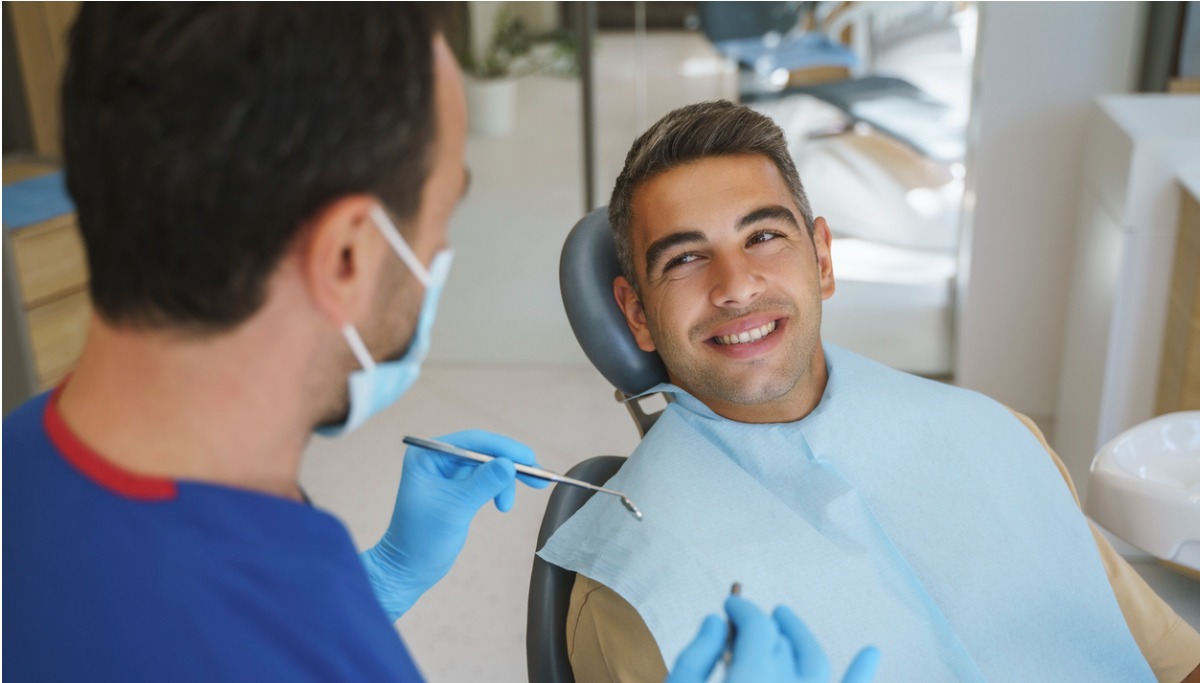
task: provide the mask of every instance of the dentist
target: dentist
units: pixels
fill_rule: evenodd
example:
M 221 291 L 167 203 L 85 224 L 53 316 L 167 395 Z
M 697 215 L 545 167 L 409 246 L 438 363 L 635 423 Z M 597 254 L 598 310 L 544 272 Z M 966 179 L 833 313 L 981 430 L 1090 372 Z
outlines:
M 310 504 L 297 484 L 301 456 L 313 430 L 333 436 L 354 429 L 402 395 L 416 380 L 451 261 L 445 229 L 468 185 L 464 163 L 466 114 L 459 71 L 439 31 L 434 10 L 418 4 L 275 5 L 85 4 L 73 31 L 62 93 L 66 177 L 86 246 L 92 314 L 79 366 L 60 386 L 13 411 L 3 426 L 4 665 L 12 680 L 171 681 L 416 681 L 420 673 L 391 625 L 455 562 L 475 512 L 490 500 L 503 511 L 514 503 L 515 462 L 535 464 L 527 446 L 478 430 L 442 437 L 450 443 L 500 456 L 479 467 L 415 448 L 407 452 L 391 524 L 379 543 L 359 556 L 341 522 Z M 728 681 L 827 681 L 830 667 L 816 642 L 786 607 L 768 616 L 738 597 L 726 607 L 738 630 Z M 725 646 L 726 622 L 713 616 L 675 668 L 674 683 L 706 680 Z M 877 655 L 868 648 L 844 680 L 869 681 Z

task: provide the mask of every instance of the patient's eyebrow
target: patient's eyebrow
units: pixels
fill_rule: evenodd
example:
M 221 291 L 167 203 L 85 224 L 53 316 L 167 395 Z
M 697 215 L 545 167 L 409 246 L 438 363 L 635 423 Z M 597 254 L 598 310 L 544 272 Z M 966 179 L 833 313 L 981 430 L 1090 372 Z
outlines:
M 707 236 L 701 231 L 682 231 L 665 236 L 652 243 L 646 250 L 646 275 L 649 279 L 651 274 L 666 252 L 673 248 L 683 244 L 690 244 L 707 242 Z M 771 220 L 783 220 L 799 230 L 799 224 L 793 212 L 781 205 L 770 205 L 758 208 L 746 214 L 739 219 L 736 226 L 736 231 L 740 231 L 760 222 Z
M 759 208 L 745 215 L 738 221 L 737 230 L 741 230 L 754 224 L 760 222 L 774 219 L 784 221 L 799 229 L 799 223 L 792 211 L 781 205 L 772 205 Z
M 661 238 L 652 243 L 646 250 L 646 275 L 648 279 L 657 264 L 662 258 L 666 251 L 682 244 L 700 243 L 707 241 L 707 237 L 702 232 L 693 230 L 674 233 Z

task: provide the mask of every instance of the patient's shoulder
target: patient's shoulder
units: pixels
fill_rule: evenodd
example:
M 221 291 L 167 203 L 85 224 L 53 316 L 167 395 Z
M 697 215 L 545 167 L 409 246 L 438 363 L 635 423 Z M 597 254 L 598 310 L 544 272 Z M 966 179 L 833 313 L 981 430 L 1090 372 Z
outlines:
M 622 683 L 658 683 L 666 678 L 667 672 L 656 642 L 635 608 L 609 587 L 584 575 L 577 574 L 571 597 L 567 623 L 567 636 L 568 654 L 577 683 L 618 681 Z
M 598 601 L 603 601 L 614 597 L 620 601 L 620 596 L 600 582 L 581 574 L 576 574 L 571 597 L 572 613 L 576 612 L 576 602 L 579 609 L 583 609 L 591 597 L 596 596 Z
M 1039 441 L 1046 450 L 1052 452 L 1052 451 L 1045 437 L 1040 429 L 1034 421 L 1026 415 L 1006 406 L 1009 412 L 1023 424 Z
M 584 575 L 577 573 L 571 596 L 568 620 L 569 636 L 577 635 L 580 622 L 588 621 L 606 636 L 611 633 L 625 632 L 631 630 L 645 632 L 645 638 L 653 645 L 655 641 L 635 608 L 615 591 L 602 583 Z
M 1077 506 L 1081 504 L 1072 479 L 1066 467 L 1049 444 L 1041 430 L 1031 418 L 1009 407 L 1009 412 L 1029 430 L 1049 456 L 1062 477 L 1075 500 Z

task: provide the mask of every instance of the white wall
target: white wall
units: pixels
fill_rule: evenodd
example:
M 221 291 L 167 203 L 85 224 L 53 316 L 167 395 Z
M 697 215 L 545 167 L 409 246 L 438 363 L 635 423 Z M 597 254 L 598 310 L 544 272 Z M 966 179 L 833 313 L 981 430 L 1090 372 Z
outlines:
M 957 327 L 957 383 L 989 395 L 1052 429 L 1079 193 L 1083 175 L 1083 155 L 1091 104 L 1096 95 L 1129 91 L 1135 82 L 1145 10 L 1141 3 L 982 3 L 975 97 L 978 134 L 972 165 L 975 215 L 963 246 L 966 277 L 960 282 Z

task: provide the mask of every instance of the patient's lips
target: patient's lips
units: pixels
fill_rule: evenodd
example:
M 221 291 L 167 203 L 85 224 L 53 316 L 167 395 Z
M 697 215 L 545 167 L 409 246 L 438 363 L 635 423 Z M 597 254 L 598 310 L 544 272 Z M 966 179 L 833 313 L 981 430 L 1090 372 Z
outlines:
M 712 338 L 714 342 L 721 345 L 726 345 L 743 344 L 752 342 L 756 342 L 772 333 L 776 328 L 776 322 L 772 320 L 758 327 L 756 327 L 737 333 L 729 334 Z
M 778 313 L 756 313 L 712 329 L 707 340 L 708 348 L 731 360 L 747 360 L 759 357 L 770 352 L 779 345 L 783 336 L 782 332 L 787 328 L 787 315 Z

